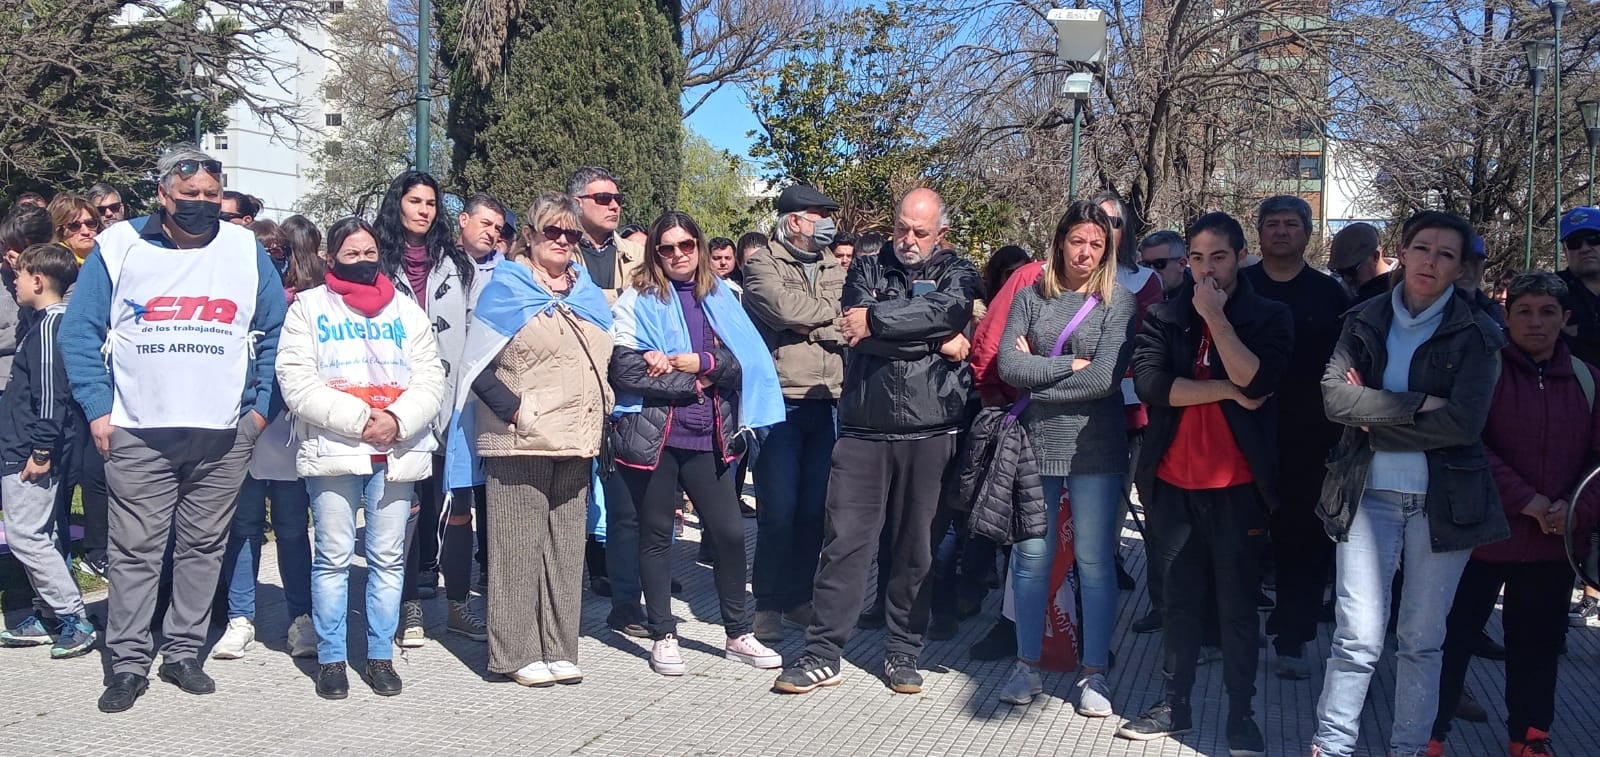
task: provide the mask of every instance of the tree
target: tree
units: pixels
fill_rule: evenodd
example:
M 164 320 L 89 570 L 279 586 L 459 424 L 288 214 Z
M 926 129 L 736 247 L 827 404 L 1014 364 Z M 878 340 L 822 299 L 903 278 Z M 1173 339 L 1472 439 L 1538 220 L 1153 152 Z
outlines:
M 686 72 L 683 84 L 685 90 L 696 90 L 693 102 L 684 110 L 686 119 L 717 91 L 728 85 L 751 86 L 767 75 L 767 63 L 802 40 L 806 29 L 837 13 L 840 6 L 839 0 L 689 0 L 683 5 L 682 18 L 685 39 L 684 52 Z
M 392 6 L 382 0 L 356 0 L 330 24 L 330 34 L 341 42 L 330 55 L 335 72 L 324 84 L 326 98 L 338 102 L 344 119 L 336 140 L 323 141 L 316 150 L 312 177 L 315 191 L 303 198 L 297 210 L 325 225 L 350 214 L 372 218 L 391 180 L 413 163 L 415 149 L 416 55 L 416 0 L 397 0 Z M 448 167 L 449 152 L 445 134 L 447 107 L 432 109 L 433 166 Z M 445 102 L 449 78 L 435 67 L 430 90 L 436 104 Z
M 724 236 L 736 239 L 744 232 L 755 230 L 761 219 L 750 192 L 756 181 L 754 173 L 745 161 L 727 151 L 716 148 L 702 136 L 686 130 L 682 151 L 683 161 L 677 208 L 687 213 L 699 223 L 706 237 Z
M 287 130 L 301 126 L 297 107 L 258 96 L 254 84 L 280 75 L 267 53 L 283 37 L 300 44 L 302 31 L 319 23 L 318 3 L 307 0 L 223 0 L 171 2 L 164 0 L 17 0 L 0 17 L 0 144 L 0 190 L 9 196 L 26 189 L 80 189 L 95 181 L 107 181 L 127 189 L 148 181 L 159 147 L 178 141 L 193 141 L 194 115 L 199 108 L 205 129 L 221 127 L 225 108 L 242 101 L 268 123 Z
M 441 0 L 437 6 L 441 61 L 450 71 L 448 133 L 453 145 L 450 175 L 463 192 L 488 191 L 517 206 L 526 205 L 538 192 L 564 188 L 568 175 L 582 165 L 602 165 L 618 175 L 628 201 L 627 218 L 644 222 L 676 204 L 680 172 L 682 60 L 676 4 L 631 0 Z

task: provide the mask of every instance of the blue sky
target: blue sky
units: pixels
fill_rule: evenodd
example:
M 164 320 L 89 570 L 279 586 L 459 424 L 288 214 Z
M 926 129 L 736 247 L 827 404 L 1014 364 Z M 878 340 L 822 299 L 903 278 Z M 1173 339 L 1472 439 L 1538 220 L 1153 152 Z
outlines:
M 742 158 L 747 159 L 753 140 L 746 135 L 759 127 L 741 90 L 735 87 L 723 87 L 710 97 L 686 122 L 688 127 L 708 140 L 716 147 L 727 150 Z M 686 108 L 698 98 L 698 91 L 685 92 L 683 99 Z

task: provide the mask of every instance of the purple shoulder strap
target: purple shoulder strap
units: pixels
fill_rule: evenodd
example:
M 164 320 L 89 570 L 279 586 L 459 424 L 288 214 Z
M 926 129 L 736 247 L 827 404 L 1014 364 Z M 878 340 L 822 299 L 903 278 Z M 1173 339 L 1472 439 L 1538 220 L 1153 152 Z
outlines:
M 1077 313 L 1066 326 L 1056 341 L 1048 357 L 1060 356 L 1069 338 L 1098 304 L 1098 297 L 1091 295 Z M 1007 423 L 1015 421 L 1031 402 L 1031 394 L 1023 393 L 1014 403 L 1006 419 Z

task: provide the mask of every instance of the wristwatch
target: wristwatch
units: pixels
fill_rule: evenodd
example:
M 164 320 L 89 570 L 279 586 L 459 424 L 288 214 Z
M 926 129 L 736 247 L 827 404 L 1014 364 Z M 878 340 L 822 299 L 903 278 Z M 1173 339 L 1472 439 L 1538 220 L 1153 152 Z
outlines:
M 32 462 L 38 465 L 48 465 L 51 461 L 52 454 L 50 450 L 46 449 L 34 449 L 31 455 Z

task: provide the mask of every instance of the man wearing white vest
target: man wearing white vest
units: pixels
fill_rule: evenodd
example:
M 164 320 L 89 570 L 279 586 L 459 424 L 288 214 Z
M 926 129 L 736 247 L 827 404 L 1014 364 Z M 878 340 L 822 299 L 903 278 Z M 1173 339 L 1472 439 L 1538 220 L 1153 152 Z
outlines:
M 277 342 L 286 310 L 281 281 L 250 230 L 220 222 L 222 165 L 191 146 L 176 146 L 158 161 L 160 209 L 151 215 L 109 228 L 85 263 L 62 326 L 61 342 L 74 396 L 90 420 L 95 446 L 104 457 L 111 501 L 106 644 L 111 656 L 111 681 L 98 703 L 101 712 L 125 712 L 146 689 L 155 651 L 151 627 L 166 546 L 173 540 L 171 606 L 164 618 L 161 678 L 192 694 L 212 693 L 216 685 L 201 669 L 200 657 L 235 503 L 254 443 L 263 428 L 272 390 Z

